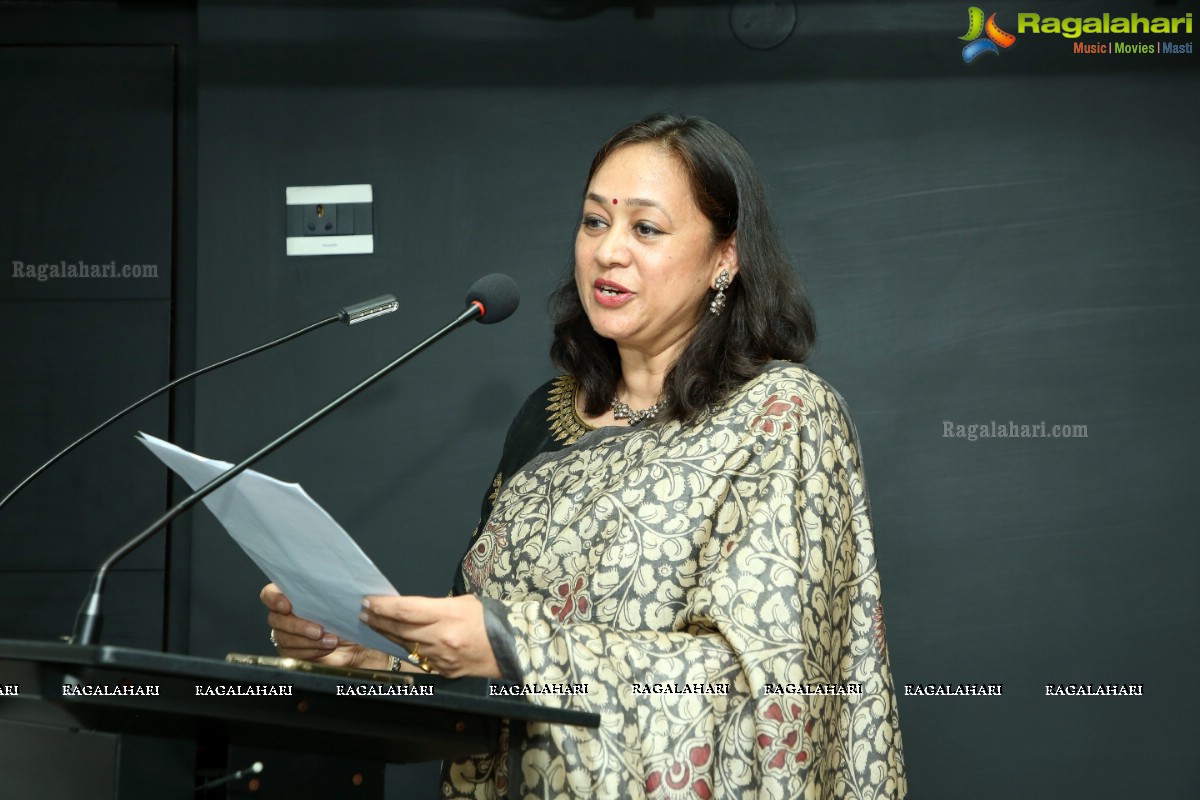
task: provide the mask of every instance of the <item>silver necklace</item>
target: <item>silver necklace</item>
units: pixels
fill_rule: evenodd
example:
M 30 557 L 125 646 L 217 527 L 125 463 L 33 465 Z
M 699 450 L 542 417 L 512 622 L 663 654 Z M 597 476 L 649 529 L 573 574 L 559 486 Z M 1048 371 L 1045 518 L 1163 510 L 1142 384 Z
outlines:
M 643 410 L 634 410 L 614 396 L 611 404 L 614 420 L 628 419 L 631 426 L 647 420 L 653 419 L 665 405 L 665 398 L 661 398 L 653 405 Z

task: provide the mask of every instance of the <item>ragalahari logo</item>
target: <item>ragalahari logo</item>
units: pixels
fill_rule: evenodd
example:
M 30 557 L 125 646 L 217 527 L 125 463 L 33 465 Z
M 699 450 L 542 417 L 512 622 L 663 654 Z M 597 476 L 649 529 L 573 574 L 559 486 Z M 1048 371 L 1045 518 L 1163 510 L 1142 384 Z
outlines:
M 1015 43 L 1016 37 L 1004 31 L 996 24 L 994 13 L 984 21 L 984 13 L 981 8 L 972 6 L 968 8 L 969 26 L 967 33 L 958 39 L 969 43 L 962 49 L 963 62 L 969 64 L 984 53 L 992 53 L 998 56 L 1001 48 L 1007 49 Z M 987 38 L 980 38 L 985 32 Z

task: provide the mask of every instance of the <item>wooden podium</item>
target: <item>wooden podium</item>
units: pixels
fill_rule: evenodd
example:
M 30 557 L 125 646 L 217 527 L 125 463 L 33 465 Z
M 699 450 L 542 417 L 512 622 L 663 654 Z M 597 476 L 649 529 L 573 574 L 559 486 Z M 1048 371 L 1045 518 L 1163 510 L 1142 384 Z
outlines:
M 4 775 L 3 797 L 13 800 L 70 798 L 74 800 L 168 800 L 172 798 L 303 797 L 287 784 L 285 772 L 268 764 L 249 794 L 245 780 L 196 794 L 196 788 L 207 776 L 227 774 L 250 764 L 229 762 L 228 753 L 275 752 L 330 756 L 348 765 L 341 798 L 382 798 L 384 764 L 444 759 L 492 751 L 503 718 L 597 728 L 599 715 L 537 706 L 518 698 L 489 695 L 490 680 L 413 676 L 413 685 L 426 694 L 356 695 L 359 686 L 381 686 L 372 682 L 128 648 L 0 639 L 0 775 Z M 323 796 L 310 781 L 313 796 Z

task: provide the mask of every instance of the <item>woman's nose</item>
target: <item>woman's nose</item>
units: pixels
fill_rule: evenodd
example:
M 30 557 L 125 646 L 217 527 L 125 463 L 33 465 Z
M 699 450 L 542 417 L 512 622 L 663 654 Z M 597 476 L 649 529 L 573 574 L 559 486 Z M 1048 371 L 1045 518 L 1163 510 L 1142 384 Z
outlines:
M 612 225 L 598 241 L 595 253 L 596 262 L 604 266 L 624 266 L 628 264 L 630 259 L 630 251 L 627 232 L 622 230 L 616 225 Z

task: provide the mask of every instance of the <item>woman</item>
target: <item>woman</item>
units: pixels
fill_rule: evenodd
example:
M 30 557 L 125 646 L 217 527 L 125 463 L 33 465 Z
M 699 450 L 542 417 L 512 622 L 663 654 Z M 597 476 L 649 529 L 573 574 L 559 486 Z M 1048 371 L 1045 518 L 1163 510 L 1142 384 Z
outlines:
M 801 366 L 815 336 L 812 318 L 770 219 L 763 189 L 748 155 L 731 135 L 703 118 L 656 115 L 619 131 L 598 151 L 588 175 L 572 273 L 551 299 L 556 324 L 552 358 L 567 373 L 533 393 L 511 425 L 501 463 L 451 598 L 366 597 L 363 618 L 371 627 L 413 651 L 418 662 L 443 674 L 502 677 L 524 684 L 586 684 L 586 695 L 535 695 L 533 702 L 580 707 L 602 714 L 598 731 L 525 723 L 505 728 L 496 752 L 445 766 L 442 796 L 893 798 L 907 793 L 898 725 L 886 651 L 869 510 L 854 428 L 836 391 Z M 387 658 L 330 636 L 292 615 L 286 599 L 270 585 L 262 593 L 281 654 L 381 667 Z

